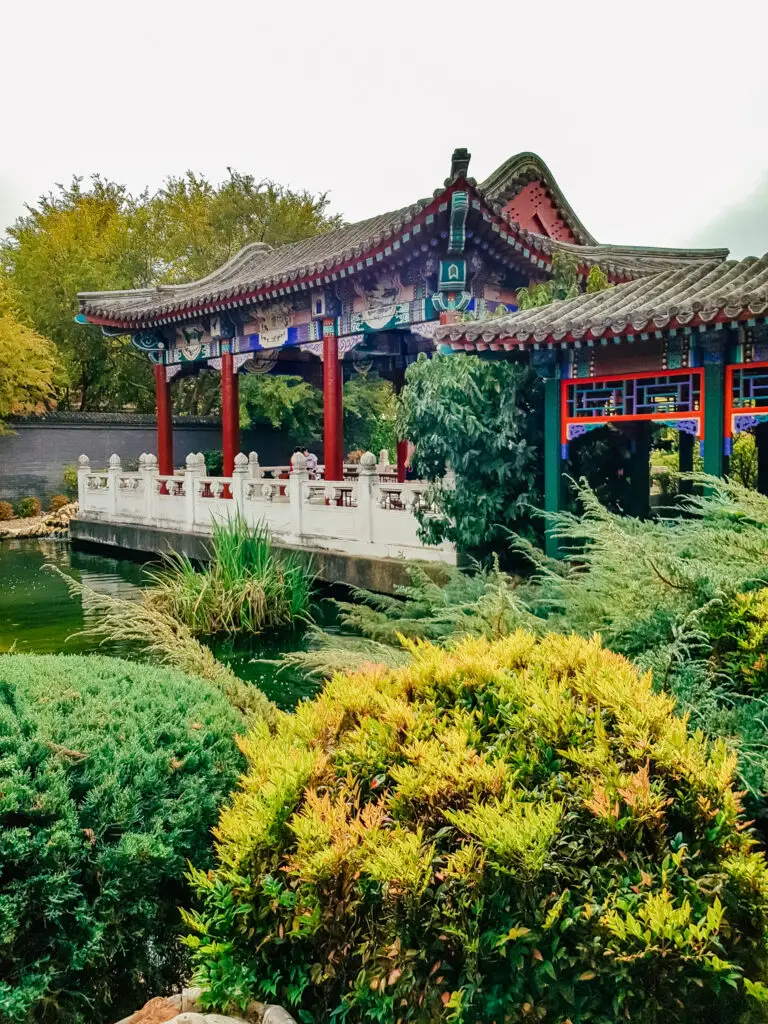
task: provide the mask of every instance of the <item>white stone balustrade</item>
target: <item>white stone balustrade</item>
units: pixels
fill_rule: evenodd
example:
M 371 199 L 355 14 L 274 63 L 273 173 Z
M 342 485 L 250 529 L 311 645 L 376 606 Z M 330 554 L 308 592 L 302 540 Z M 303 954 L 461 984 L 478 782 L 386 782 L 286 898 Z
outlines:
M 113 455 L 105 472 L 93 471 L 85 454 L 78 461 L 79 518 L 146 526 L 184 533 L 210 534 L 213 522 L 224 522 L 240 513 L 249 525 L 265 523 L 277 542 L 312 550 L 339 551 L 360 556 L 407 558 L 456 563 L 455 549 L 449 544 L 428 547 L 419 540 L 414 508 L 428 509 L 428 485 L 420 481 L 397 483 L 388 464 L 368 451 L 363 455 L 353 477 L 342 482 L 310 480 L 303 455 L 294 455 L 293 470 L 286 475 L 287 467 L 262 467 L 255 452 L 237 455 L 232 478 L 208 476 L 202 454 L 189 454 L 184 471 L 161 476 L 155 455 L 141 455 L 137 473 L 123 471 L 119 456 Z

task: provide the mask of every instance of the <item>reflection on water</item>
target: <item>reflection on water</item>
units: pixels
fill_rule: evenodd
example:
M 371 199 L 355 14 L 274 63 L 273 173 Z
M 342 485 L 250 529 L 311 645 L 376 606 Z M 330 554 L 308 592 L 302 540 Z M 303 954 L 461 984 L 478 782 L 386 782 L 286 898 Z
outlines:
M 56 574 L 44 571 L 43 566 L 50 564 L 96 591 L 125 599 L 134 599 L 138 596 L 143 574 L 142 567 L 134 563 L 73 551 L 67 543 L 44 539 L 11 541 L 0 543 L 0 650 L 14 649 L 25 652 L 50 653 L 79 653 L 96 649 L 100 645 L 94 639 L 75 635 L 87 626 L 93 611 L 84 613 L 80 597 L 70 596 L 65 582 Z M 100 646 L 101 653 L 131 655 L 130 645 L 113 643 Z
M 143 653 L 141 645 L 115 642 L 102 643 L 91 637 L 78 635 L 97 613 L 92 610 L 84 610 L 79 596 L 71 597 L 64 581 L 57 575 L 43 570 L 44 564 L 52 564 L 97 592 L 126 600 L 136 600 L 145 581 L 144 567 L 137 563 L 73 550 L 67 542 L 39 539 L 0 542 L 0 652 L 10 650 L 32 653 L 100 653 L 140 660 Z M 275 661 L 284 651 L 303 648 L 305 641 L 302 633 L 287 631 L 277 635 L 255 638 L 247 645 L 219 642 L 212 645 L 217 657 L 229 664 L 238 676 L 257 685 L 282 707 L 291 708 L 301 699 L 314 692 L 315 686 L 294 671 L 278 670 Z M 330 602 L 320 601 L 315 616 L 326 625 L 333 625 L 333 612 Z

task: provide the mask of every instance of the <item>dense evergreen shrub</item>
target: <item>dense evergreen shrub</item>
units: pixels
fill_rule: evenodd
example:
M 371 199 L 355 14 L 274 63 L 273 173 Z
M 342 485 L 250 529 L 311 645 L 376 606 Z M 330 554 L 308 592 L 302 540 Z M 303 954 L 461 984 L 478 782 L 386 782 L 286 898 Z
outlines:
M 0 501 L 0 521 L 7 521 L 14 518 L 14 510 L 12 504 L 6 501 Z
M 378 666 L 333 679 L 321 695 L 281 721 L 275 737 L 259 726 L 243 744 L 249 770 L 219 824 L 217 870 L 193 873 L 202 908 L 188 917 L 198 976 L 213 1007 L 259 998 L 286 1003 L 302 1021 L 532 1022 L 587 1024 L 734 1021 L 768 992 L 760 981 L 768 918 L 768 872 L 763 856 L 755 851 L 732 784 L 735 759 L 722 742 L 710 744 L 675 714 L 672 698 L 652 692 L 650 679 L 594 640 L 519 631 L 495 642 L 471 637 L 448 649 L 412 642 L 412 663 L 391 671 Z
M 49 502 L 48 509 L 48 513 L 55 513 L 70 503 L 70 499 L 65 495 L 61 494 L 57 494 L 52 496 Z
M 22 498 L 17 502 L 15 510 L 17 518 L 29 518 L 41 515 L 41 503 L 36 497 L 29 496 Z
M 68 1024 L 117 1019 L 141 1004 L 145 996 L 168 990 L 179 981 L 183 958 L 179 956 L 177 905 L 186 899 L 186 858 L 204 867 L 210 858 L 210 830 L 221 802 L 243 764 L 232 737 L 243 721 L 211 685 L 173 671 L 97 656 L 0 656 L 0 1021 L 7 1022 L 53 1021 Z

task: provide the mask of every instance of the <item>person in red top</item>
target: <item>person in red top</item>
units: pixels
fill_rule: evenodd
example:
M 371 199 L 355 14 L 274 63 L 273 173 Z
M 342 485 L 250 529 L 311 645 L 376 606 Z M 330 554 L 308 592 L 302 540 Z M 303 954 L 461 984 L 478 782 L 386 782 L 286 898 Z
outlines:
M 412 466 L 412 462 L 415 451 L 415 445 L 409 440 L 407 443 L 406 459 L 405 460 L 406 480 L 412 480 L 416 478 L 415 473 Z

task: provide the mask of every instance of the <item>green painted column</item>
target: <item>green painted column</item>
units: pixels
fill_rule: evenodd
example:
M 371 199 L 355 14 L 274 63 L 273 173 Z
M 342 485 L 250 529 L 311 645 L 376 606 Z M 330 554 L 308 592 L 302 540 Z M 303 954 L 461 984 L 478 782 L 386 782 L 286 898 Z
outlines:
M 764 495 L 768 495 L 768 423 L 762 423 L 753 429 L 755 441 L 757 457 L 757 478 L 756 487 L 759 493 Z
M 562 497 L 563 487 L 562 480 L 561 435 L 561 382 L 559 378 L 553 377 L 544 379 L 545 422 L 544 427 L 544 507 L 546 512 L 559 512 L 562 508 Z M 559 549 L 557 539 L 551 535 L 551 530 L 548 523 L 545 528 L 545 550 L 547 555 L 554 558 L 559 557 Z
M 694 464 L 694 447 L 695 439 L 693 435 L 682 431 L 678 435 L 678 441 L 679 445 L 678 454 L 678 469 L 680 473 L 692 473 Z M 690 494 L 692 491 L 692 481 L 680 481 L 679 490 L 679 494 Z
M 724 446 L 724 379 L 723 342 L 710 336 L 704 345 L 704 472 L 711 475 L 723 476 L 725 471 Z
M 650 510 L 650 467 L 651 427 L 649 423 L 639 422 L 630 425 L 632 451 L 628 467 L 629 483 L 629 492 L 625 510 L 628 515 L 644 519 L 648 517 Z

